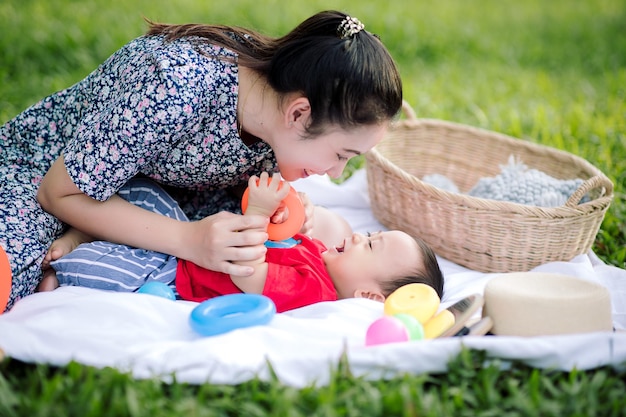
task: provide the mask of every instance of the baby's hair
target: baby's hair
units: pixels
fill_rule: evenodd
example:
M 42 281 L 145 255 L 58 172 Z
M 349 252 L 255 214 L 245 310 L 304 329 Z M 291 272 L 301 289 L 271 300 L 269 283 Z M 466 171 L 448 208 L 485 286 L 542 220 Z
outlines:
M 335 11 L 322 11 L 308 18 L 285 36 L 273 38 L 251 30 L 235 26 L 194 24 L 172 25 L 149 22 L 148 36 L 164 35 L 168 41 L 190 36 L 205 38 L 210 42 L 232 50 L 237 53 L 238 63 L 254 70 L 266 78 L 271 87 L 282 97 L 294 92 L 303 94 L 311 103 L 311 117 L 306 129 L 306 137 L 312 138 L 321 134 L 330 125 L 337 125 L 345 129 L 365 125 L 374 125 L 384 123 L 394 118 L 399 112 L 402 102 L 402 87 L 400 75 L 392 58 L 378 37 L 366 30 L 340 31 L 348 17 L 345 13 Z
M 440 299 L 443 297 L 444 277 L 441 271 L 434 251 L 420 238 L 414 238 L 418 245 L 421 252 L 421 256 L 423 261 L 423 265 L 416 265 L 412 271 L 408 271 L 406 275 L 385 280 L 381 280 L 380 284 L 383 295 L 387 297 L 396 290 L 402 286 L 414 283 L 422 283 L 430 286 L 434 288 Z

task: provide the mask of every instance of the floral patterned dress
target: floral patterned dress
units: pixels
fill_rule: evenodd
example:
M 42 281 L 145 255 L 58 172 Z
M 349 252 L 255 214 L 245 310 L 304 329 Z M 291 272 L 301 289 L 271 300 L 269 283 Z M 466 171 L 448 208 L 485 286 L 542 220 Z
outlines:
M 168 41 L 161 36 L 147 36 L 135 39 L 123 47 L 83 80 L 68 88 L 43 99 L 0 127 L 0 243 L 7 253 L 12 270 L 12 288 L 7 310 L 20 298 L 32 293 L 41 278 L 41 262 L 51 242 L 62 233 L 66 225 L 42 210 L 36 199 L 36 193 L 42 178 L 55 160 L 63 153 L 68 173 L 80 190 L 94 199 L 105 201 L 132 177 L 141 176 L 152 178 L 167 188 L 191 219 L 198 219 L 222 210 L 238 211 L 239 203 L 227 192 L 227 188 L 245 183 L 250 175 L 277 169 L 272 149 L 262 141 L 247 147 L 237 133 L 238 70 L 236 53 L 194 37 Z

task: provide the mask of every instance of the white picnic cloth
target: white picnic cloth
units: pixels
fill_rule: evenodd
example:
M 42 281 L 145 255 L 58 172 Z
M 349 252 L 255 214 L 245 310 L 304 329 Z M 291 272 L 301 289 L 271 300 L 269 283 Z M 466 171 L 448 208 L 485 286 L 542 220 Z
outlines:
M 353 299 L 320 303 L 277 315 L 266 325 L 240 329 L 216 336 L 204 337 L 194 332 L 188 323 L 190 313 L 197 303 L 169 300 L 147 294 L 109 292 L 77 287 L 63 287 L 52 292 L 35 294 L 19 301 L 11 311 L 0 316 L 0 348 L 9 356 L 26 362 L 64 365 L 72 361 L 98 367 L 113 367 L 139 378 L 158 377 L 168 382 L 174 375 L 177 381 L 192 383 L 236 384 L 255 378 L 269 380 L 273 372 L 284 384 L 298 387 L 326 384 L 339 361 L 345 357 L 353 374 L 370 379 L 390 378 L 403 373 L 445 373 L 448 364 L 464 347 L 485 350 L 490 357 L 520 361 L 535 367 L 567 370 L 588 369 L 608 365 L 623 367 L 626 363 L 626 284 L 626 270 L 605 264 L 592 251 L 567 262 L 554 262 L 537 267 L 534 271 L 561 273 L 596 282 L 608 288 L 611 294 L 614 327 L 619 331 L 539 337 L 472 336 L 365 346 L 365 333 L 370 324 L 383 315 L 383 304 L 365 299 Z M 314 203 L 323 205 L 343 215 L 357 232 L 384 230 L 370 211 L 365 171 L 357 171 L 348 181 L 338 186 L 325 177 L 312 177 L 293 183 L 296 189 L 307 192 Z M 470 270 L 440 258 L 446 281 L 441 310 L 468 295 L 483 292 L 485 285 L 493 275 Z

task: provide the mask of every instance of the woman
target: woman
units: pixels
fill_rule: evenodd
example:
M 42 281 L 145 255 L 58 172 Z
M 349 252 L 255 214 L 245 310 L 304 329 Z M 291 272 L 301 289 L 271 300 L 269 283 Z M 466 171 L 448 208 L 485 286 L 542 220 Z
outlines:
M 0 127 L 0 212 L 4 220 L 0 227 L 0 243 L 7 253 L 13 274 L 8 310 L 16 300 L 33 292 L 42 277 L 41 264 L 51 242 L 69 225 L 95 238 L 166 253 L 227 274 L 250 275 L 254 268 L 232 263 L 255 259 L 265 252 L 266 233 L 258 230 L 266 225 L 267 217 L 238 215 L 239 192 L 252 174 L 263 171 L 278 172 L 290 182 L 313 174 L 339 176 L 349 158 L 366 152 L 382 139 L 390 121 L 401 108 L 402 88 L 397 68 L 383 44 L 357 20 L 337 11 L 324 11 L 310 17 L 285 36 L 274 39 L 243 28 L 222 26 L 151 24 L 147 34 L 128 43 L 83 80 L 69 88 L 49 96 Z M 177 200 L 192 222 L 181 222 L 137 207 L 114 195 L 131 177 L 146 176 L 162 184 Z

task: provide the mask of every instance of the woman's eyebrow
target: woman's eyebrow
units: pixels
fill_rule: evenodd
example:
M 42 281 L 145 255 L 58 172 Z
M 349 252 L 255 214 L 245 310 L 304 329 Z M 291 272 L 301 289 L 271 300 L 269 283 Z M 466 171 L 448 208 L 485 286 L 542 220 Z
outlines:
M 345 148 L 342 150 L 346 153 L 352 153 L 357 156 L 361 155 L 361 152 L 357 150 L 349 149 Z

